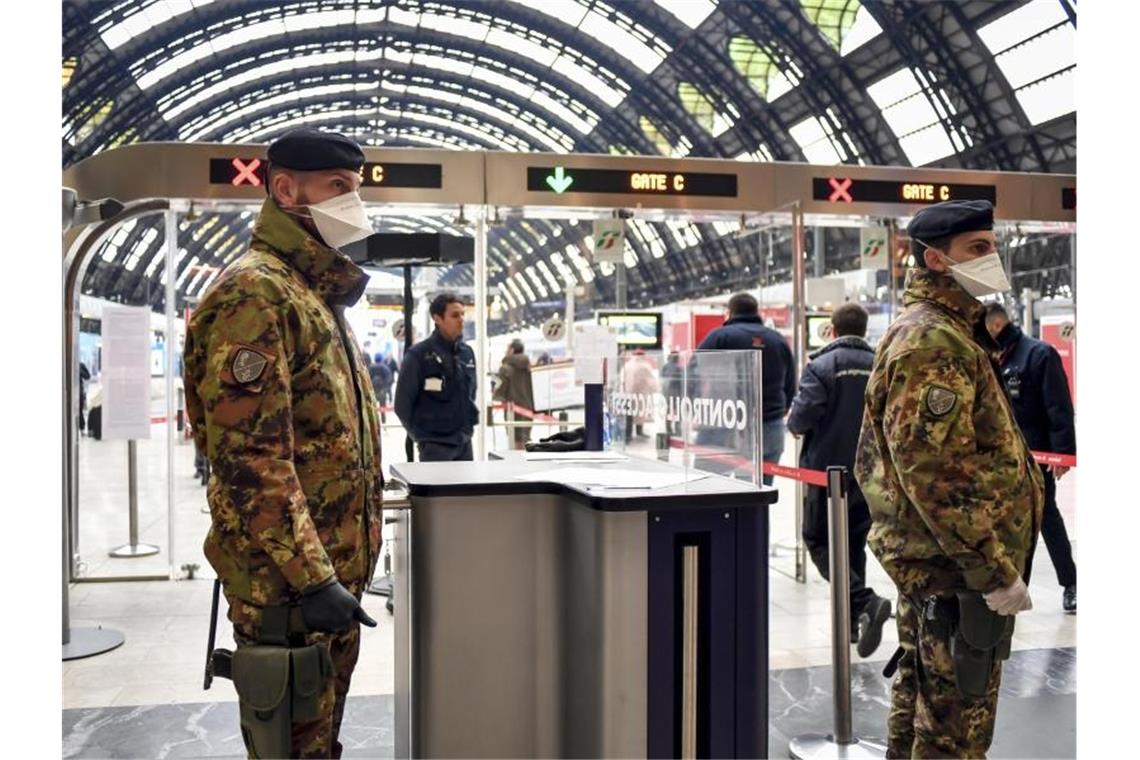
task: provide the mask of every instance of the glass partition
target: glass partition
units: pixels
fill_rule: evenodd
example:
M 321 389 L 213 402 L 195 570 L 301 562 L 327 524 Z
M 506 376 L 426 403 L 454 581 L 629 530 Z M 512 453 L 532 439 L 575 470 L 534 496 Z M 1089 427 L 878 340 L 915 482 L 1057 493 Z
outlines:
M 760 351 L 724 351 L 628 352 L 618 357 L 617 370 L 607 378 L 607 427 L 610 449 L 634 457 L 658 459 L 685 467 L 695 477 L 713 475 L 761 485 L 762 419 L 761 370 Z

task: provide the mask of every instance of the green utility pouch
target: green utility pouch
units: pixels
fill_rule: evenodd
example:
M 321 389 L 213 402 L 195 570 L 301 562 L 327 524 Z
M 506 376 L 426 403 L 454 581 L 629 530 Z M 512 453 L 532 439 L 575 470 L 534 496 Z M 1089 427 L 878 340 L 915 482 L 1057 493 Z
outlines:
M 286 647 L 259 645 L 240 647 L 233 653 L 232 664 L 233 681 L 239 698 L 241 730 L 254 758 L 285 758 L 291 755 L 290 649 Z
M 335 676 L 335 668 L 327 647 L 321 644 L 289 649 L 291 655 L 292 677 L 292 721 L 303 721 L 315 719 L 320 715 L 320 698 L 329 679 Z
M 320 699 L 328 680 L 335 675 L 335 668 L 325 644 L 315 644 L 295 648 L 267 645 L 243 646 L 233 653 L 231 666 L 233 681 L 238 694 L 242 731 L 257 758 L 290 757 L 291 723 L 315 719 L 320 716 Z
M 335 667 L 325 643 L 289 647 L 289 633 L 300 633 L 302 624 L 296 614 L 290 621 L 290 607 L 266 607 L 264 611 L 258 644 L 240 647 L 232 653 L 225 650 L 214 650 L 215 675 L 225 675 L 226 669 L 237 690 L 242 733 L 255 759 L 291 757 L 291 726 L 294 722 L 311 720 L 320 716 L 320 699 L 329 680 L 335 676 Z
M 958 611 L 957 619 L 951 626 L 949 642 L 956 683 L 960 692 L 968 698 L 980 699 L 985 697 L 990 676 L 996 662 L 1009 658 L 1015 617 L 999 615 L 988 608 L 981 593 L 969 591 L 956 592 Z

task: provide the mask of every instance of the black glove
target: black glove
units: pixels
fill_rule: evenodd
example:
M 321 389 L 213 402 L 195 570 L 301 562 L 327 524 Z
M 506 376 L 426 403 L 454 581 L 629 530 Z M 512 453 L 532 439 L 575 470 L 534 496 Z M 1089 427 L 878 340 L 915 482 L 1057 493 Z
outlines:
M 578 428 L 570 431 L 560 432 L 542 439 L 538 442 L 527 442 L 524 449 L 528 452 L 568 452 L 585 450 L 585 428 Z
M 364 611 L 357 599 L 334 578 L 323 584 L 303 592 L 301 600 L 302 617 L 307 628 L 311 631 L 338 633 L 348 630 L 354 619 L 369 627 L 376 627 L 377 623 Z
M 545 438 L 540 439 L 541 442 L 550 442 L 554 441 L 567 442 L 572 442 L 579 439 L 583 439 L 585 435 L 585 427 L 580 427 L 572 430 L 559 432 Z

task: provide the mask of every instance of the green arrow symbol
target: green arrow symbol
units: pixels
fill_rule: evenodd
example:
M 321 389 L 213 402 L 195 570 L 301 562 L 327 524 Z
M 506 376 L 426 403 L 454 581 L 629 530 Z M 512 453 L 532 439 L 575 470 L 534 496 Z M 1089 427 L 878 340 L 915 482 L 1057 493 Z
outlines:
M 566 175 L 563 167 L 559 166 L 554 169 L 554 174 L 546 176 L 545 181 L 555 193 L 562 193 L 573 183 L 573 177 Z

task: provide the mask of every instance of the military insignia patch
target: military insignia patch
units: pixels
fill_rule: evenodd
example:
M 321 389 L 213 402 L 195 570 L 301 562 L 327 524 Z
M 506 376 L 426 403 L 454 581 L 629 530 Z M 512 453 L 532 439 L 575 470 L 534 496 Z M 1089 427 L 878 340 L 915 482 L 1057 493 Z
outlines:
M 943 416 L 951 411 L 954 407 L 958 398 L 957 394 L 950 390 L 939 386 L 931 386 L 928 389 L 926 397 L 926 405 L 931 414 L 938 417 Z
M 244 384 L 252 383 L 260 378 L 268 362 L 265 356 L 253 350 L 242 348 L 235 353 L 231 368 L 234 379 L 239 383 Z

